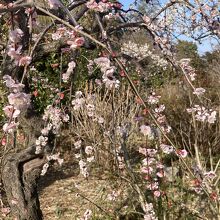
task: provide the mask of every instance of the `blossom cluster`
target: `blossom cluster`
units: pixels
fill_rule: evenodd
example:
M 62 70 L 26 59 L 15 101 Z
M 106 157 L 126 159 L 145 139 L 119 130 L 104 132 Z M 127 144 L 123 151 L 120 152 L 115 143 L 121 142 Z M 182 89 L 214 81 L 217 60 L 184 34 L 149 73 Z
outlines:
M 62 112 L 58 107 L 53 107 L 52 105 L 48 105 L 46 109 L 43 116 L 43 121 L 44 119 L 47 123 L 45 127 L 41 130 L 41 134 L 35 142 L 36 145 L 35 154 L 40 154 L 48 144 L 49 137 L 50 133 L 57 134 L 62 124 L 69 121 L 69 115 Z M 60 166 L 62 165 L 63 161 L 64 160 L 60 158 L 60 153 L 56 153 L 58 154 L 47 155 L 47 161 L 43 166 L 41 173 L 42 176 L 45 175 L 49 167 L 50 163 L 50 161 L 57 161 Z
M 9 35 L 8 54 L 7 52 L 8 56 L 10 56 L 13 61 L 14 59 L 15 64 L 21 66 L 29 65 L 31 62 L 31 57 L 29 56 L 22 56 L 21 51 L 22 53 L 22 46 L 21 41 L 22 43 L 23 32 L 21 29 L 17 28 L 15 29 L 10 31 L 9 34 Z
M 163 22 L 168 28 L 170 32 L 176 30 L 179 34 L 183 34 L 187 36 L 187 37 L 191 37 L 195 39 L 202 36 L 207 34 L 208 31 L 215 35 L 219 36 L 220 32 L 219 33 L 218 18 L 219 13 L 218 8 L 218 1 L 215 0 L 211 1 L 199 0 L 201 1 L 192 1 L 191 4 L 185 4 L 184 2 L 180 2 L 171 6 L 167 10 L 166 17 L 163 18 Z
M 152 91 L 152 94 L 148 96 L 147 102 L 149 103 L 147 104 L 154 105 L 152 104 L 157 104 L 158 103 L 160 98 L 161 98 L 161 96 L 157 96 L 154 91 L 153 93 Z M 165 108 L 164 106 L 163 109 L 159 112 L 163 112 L 161 111 L 165 109 Z
M 85 146 L 84 151 L 85 154 L 83 154 L 83 151 L 82 142 L 83 141 L 79 140 L 74 143 L 75 149 L 77 150 L 77 154 L 76 152 L 75 156 L 78 160 L 79 158 L 79 164 L 80 172 L 86 179 L 89 175 L 89 170 L 88 172 L 89 164 L 89 163 L 93 162 L 95 159 L 94 155 L 95 151 L 95 150 L 93 146 Z
M 103 74 L 102 77 L 102 84 L 103 82 L 105 86 L 110 89 L 114 88 L 118 88 L 120 83 L 119 80 L 118 81 L 114 75 L 114 71 L 115 73 L 116 68 L 115 66 L 111 66 L 111 62 L 109 58 L 105 57 L 100 57 L 95 59 L 94 58 L 94 63 L 98 66 Z
M 120 8 L 123 6 L 118 2 L 112 2 L 107 0 L 103 0 L 99 1 L 98 2 L 94 0 L 91 0 L 86 3 L 87 8 L 91 9 L 98 12 L 107 12 L 114 7 L 116 8 Z
M 4 132 L 11 133 L 17 127 L 18 123 L 16 120 L 20 113 L 26 111 L 30 104 L 30 95 L 27 94 L 23 92 L 22 91 L 24 87 L 24 85 L 20 83 L 16 83 L 9 75 L 4 75 L 3 78 L 4 82 L 9 89 L 10 93 L 11 92 L 8 96 L 8 99 L 9 105 L 8 105 L 3 108 L 4 112 L 8 119 L 9 119 L 7 123 L 4 124 L 3 128 Z
M 168 154 L 174 153 L 179 157 L 183 158 L 187 157 L 188 153 L 185 149 L 178 149 L 176 150 L 173 146 L 165 144 L 161 144 L 160 146 L 160 150 L 161 149 L 163 153 Z
M 165 59 L 162 58 L 158 55 L 154 53 L 153 54 L 153 49 L 150 49 L 149 45 L 145 43 L 144 45 L 140 45 L 134 42 L 130 41 L 129 41 L 125 43 L 124 42 L 121 48 L 122 53 L 123 53 L 131 57 L 133 57 L 139 60 L 141 60 L 147 57 L 151 58 L 153 64 L 164 69 L 164 71 L 167 67 L 168 63 Z
M 148 148 L 142 147 L 139 148 L 139 153 L 140 153 L 146 157 L 142 160 L 141 171 L 142 175 L 143 174 L 144 178 L 147 182 L 146 188 L 151 191 L 156 198 L 160 197 L 163 193 L 160 188 L 160 183 L 162 178 L 166 177 L 167 181 L 170 178 L 168 173 L 166 172 L 167 168 L 161 162 L 158 157 L 159 150 L 162 150 L 163 153 L 168 154 L 174 153 L 179 157 L 184 158 L 187 156 L 187 152 L 185 149 L 179 150 L 175 150 L 174 147 L 168 145 L 162 144 L 161 144 L 159 149 Z
M 94 59 L 94 61 L 90 60 L 87 66 L 88 70 L 88 72 L 91 76 L 95 64 L 99 67 L 102 73 L 103 73 L 101 81 L 100 79 L 96 79 L 95 81 L 97 85 L 102 86 L 100 85 L 104 84 L 106 88 L 110 89 L 115 88 L 119 88 L 120 84 L 120 81 L 114 76 L 115 70 L 116 72 L 116 67 L 111 65 L 111 62 L 109 58 L 107 57 L 101 57 Z
M 112 19 L 113 21 L 113 19 L 116 20 L 120 20 L 120 13 L 113 13 L 110 11 L 109 13 L 104 16 L 104 18 L 108 20 Z
M 216 119 L 217 112 L 214 110 L 205 108 L 204 106 L 196 105 L 193 106 L 195 107 L 189 108 L 188 107 L 187 112 L 190 113 L 194 113 L 195 115 L 195 119 L 198 121 L 203 122 L 207 122 L 210 124 L 211 124 L 215 123 Z M 190 80 L 193 81 L 195 80 L 196 72 L 195 74 L 195 69 L 190 66 L 190 59 L 183 59 L 181 60 L 180 61 L 180 67 L 181 67 L 183 72 L 188 79 L 188 76 Z M 202 96 L 205 92 L 206 91 L 204 88 L 198 87 L 200 88 L 194 88 L 192 85 L 193 89 L 193 94 L 198 96 Z
M 58 131 L 63 122 L 68 122 L 69 120 L 69 115 L 64 113 L 60 108 L 49 105 L 46 109 L 43 116 L 43 120 L 48 121 L 49 121 L 48 126 L 49 128 L 46 130 L 48 131 L 44 130 L 42 132 L 47 134 L 49 130 L 50 132 L 51 128 L 52 130 L 55 135 Z
M 147 98 L 147 103 L 151 106 L 153 107 L 153 115 L 155 118 L 160 128 L 155 128 L 154 126 L 148 125 L 141 125 L 140 127 L 140 131 L 143 135 L 147 137 L 148 140 L 153 140 L 157 138 L 161 139 L 161 134 L 160 130 L 161 128 L 161 130 L 165 133 L 169 133 L 171 131 L 171 127 L 168 125 L 166 117 L 163 113 L 165 109 L 165 107 L 162 103 L 162 105 L 159 105 L 159 100 L 161 96 L 156 95 L 155 92 L 152 92 Z
M 90 123 L 94 126 L 103 129 L 105 125 L 105 121 L 103 117 L 102 116 L 102 112 L 98 112 L 99 106 L 99 102 L 95 94 L 91 94 L 91 93 L 84 94 L 80 91 L 76 91 L 74 97 L 72 101 L 72 109 L 73 113 L 77 119 L 81 120 L 82 116 L 84 121 L 85 120 L 86 120 L 86 124 Z M 74 144 L 76 151 L 75 157 L 79 160 L 80 172 L 84 177 L 88 177 L 89 174 L 88 169 L 90 165 L 90 163 L 94 161 L 95 159 L 95 151 L 94 144 L 88 144 L 88 146 L 84 144 L 82 145 L 82 140 L 77 140 Z M 119 150 L 117 154 L 120 167 L 122 167 L 123 159 L 121 156 L 120 149 Z
M 28 16 L 29 17 L 28 22 L 28 28 L 32 27 L 30 26 L 34 26 L 38 25 L 37 18 L 37 13 L 34 7 L 30 8 L 26 8 L 25 11 L 25 12 Z
M 204 106 L 197 105 L 193 106 L 195 107 L 189 108 L 187 110 L 188 113 L 193 113 L 195 114 L 195 118 L 197 121 L 204 122 L 209 122 L 207 123 L 211 124 L 215 123 L 216 119 L 217 112 L 214 110 L 205 108 Z
M 144 175 L 144 179 L 148 181 L 147 189 L 152 191 L 155 197 L 160 197 L 162 192 L 161 192 L 159 183 L 161 178 L 166 177 L 166 171 L 165 173 L 166 167 L 162 163 L 159 158 L 160 152 L 164 153 L 165 155 L 172 154 L 179 156 L 177 157 L 185 158 L 188 154 L 185 149 L 176 149 L 172 146 L 165 144 L 163 139 L 161 136 L 161 132 L 166 134 L 170 132 L 172 128 L 168 124 L 164 113 L 165 107 L 164 105 L 159 103 L 160 96 L 156 95 L 154 91 L 147 97 L 147 103 L 153 107 L 152 113 L 155 118 L 157 122 L 158 129 L 151 125 L 144 125 L 146 124 L 140 126 L 140 131 L 143 135 L 147 137 L 147 139 L 153 143 L 157 140 L 159 141 L 159 148 L 152 148 L 140 147 L 138 152 L 145 156 L 145 157 L 142 161 L 141 169 L 141 173 Z
M 65 27 L 61 26 L 57 28 L 56 32 L 52 33 L 52 40 L 59 40 L 64 37 L 67 38 L 66 44 L 67 43 L 70 47 L 70 49 L 74 50 L 82 46 L 85 42 L 85 41 L 84 37 L 79 37 L 76 32 Z M 81 27 L 79 26 L 75 27 L 81 29 Z
M 200 96 L 204 94 L 206 90 L 204 88 L 198 87 L 200 88 L 195 88 L 193 92 L 193 94 L 198 95 L 196 96 Z
M 121 49 L 122 53 L 126 54 L 127 55 L 138 59 L 139 60 L 140 60 L 148 56 L 150 56 L 151 50 L 150 52 L 150 48 L 148 44 L 140 45 L 137 44 L 137 43 L 130 41 L 123 43 Z
M 73 61 L 72 61 L 68 63 L 68 68 L 66 72 L 67 73 L 63 73 L 62 75 L 62 78 L 63 82 L 68 82 L 68 81 L 70 77 L 73 72 L 74 68 L 76 67 L 76 63 Z
M 82 106 L 83 108 L 85 102 L 85 98 L 84 98 L 82 93 L 81 91 L 77 91 L 75 94 L 75 98 L 72 100 L 73 110 L 78 110 L 82 109 Z
M 141 125 L 140 128 L 140 132 L 145 136 L 149 139 L 147 140 L 153 140 L 155 138 L 155 134 L 151 126 L 145 125 Z
M 200 169 L 196 166 L 194 167 L 193 168 L 193 172 L 196 178 L 191 181 L 190 184 L 190 188 L 196 192 L 198 194 L 203 194 L 204 192 L 203 188 L 204 189 L 205 187 L 208 191 L 210 195 L 210 198 L 215 200 L 216 199 L 218 198 L 216 193 L 213 189 L 213 184 L 218 176 L 217 175 L 215 171 L 204 171 Z
M 57 134 L 63 122 L 68 122 L 69 120 L 69 115 L 62 112 L 60 108 L 54 107 L 52 105 L 48 105 L 46 109 L 43 116 L 43 120 L 47 122 L 47 125 L 41 130 L 41 134 L 38 138 L 35 143 L 36 145 L 36 149 L 35 153 L 38 154 L 39 154 L 48 143 L 48 136 L 51 131 L 53 134 Z
M 57 161 L 60 166 L 63 164 L 63 159 L 60 158 L 60 153 L 56 153 L 58 154 L 55 154 L 47 156 L 47 160 L 48 162 L 44 164 L 42 169 L 41 174 L 43 176 L 45 175 L 49 167 L 49 162 L 52 161 Z
M 154 208 L 152 203 L 145 203 L 144 210 L 145 214 L 144 216 L 144 220 L 157 220 L 158 218 L 156 216 L 156 212 L 155 214 Z
M 195 70 L 194 68 L 190 66 L 190 59 L 181 59 L 180 62 L 180 68 L 181 66 L 183 73 L 187 76 L 185 77 L 190 77 L 188 78 L 192 81 L 194 81 L 196 76 Z
M 156 95 L 155 92 L 152 92 L 148 97 L 147 101 L 149 105 L 151 105 L 154 109 L 153 114 L 163 132 L 168 133 L 170 133 L 171 129 L 170 125 L 167 122 L 167 120 L 165 114 L 163 113 L 165 109 L 165 107 L 162 103 L 162 105 L 159 105 L 159 100 L 161 96 Z M 157 133 L 160 132 L 157 130 L 156 132 L 159 137 L 161 135 Z
M 161 196 L 161 192 L 159 188 L 159 179 L 163 177 L 164 177 L 164 172 L 163 170 L 164 166 L 158 161 L 157 156 L 158 151 L 156 149 L 148 148 L 144 148 L 140 147 L 139 149 L 139 153 L 143 154 L 145 157 L 142 161 L 141 172 L 144 176 L 144 179 L 148 182 L 147 186 L 146 186 L 148 190 L 152 191 L 154 196 L 156 197 L 160 197 Z
M 155 17 L 143 16 L 143 19 L 147 26 L 154 36 L 161 38 L 159 43 L 162 49 L 166 48 L 168 52 L 171 44 L 169 42 L 166 46 L 164 43 L 169 39 L 173 38 L 172 34 L 175 33 L 179 36 L 183 35 L 196 40 L 201 39 L 209 34 L 219 36 L 219 30 L 218 13 L 219 15 L 218 0 L 208 1 L 203 0 L 197 1 L 192 0 L 189 4 L 183 1 L 177 2 L 171 1 L 164 5 L 164 10 L 161 11 L 155 20 Z M 156 42 L 158 39 L 156 37 Z
M 159 105 L 159 100 L 161 96 L 157 96 L 154 91 L 153 93 L 149 96 L 148 97 L 148 104 L 153 105 L 154 107 L 153 115 L 157 121 L 158 125 L 159 125 L 161 130 L 166 134 L 167 134 L 171 132 L 171 127 L 167 122 L 167 121 L 165 114 L 164 115 L 165 107 L 163 104 Z M 177 149 L 177 150 L 172 146 L 161 143 L 160 144 L 160 149 L 166 154 L 174 153 L 178 156 L 184 158 L 188 155 L 188 152 L 184 149 Z M 156 138 L 154 137 L 160 137 L 161 136 L 160 131 L 157 127 L 157 129 L 153 129 L 153 128 L 149 126 L 145 126 L 149 128 L 145 129 L 146 135 L 152 139 Z
M 159 21 L 155 22 L 149 17 L 145 15 L 143 16 L 143 20 L 148 29 L 150 30 L 154 38 L 154 43 L 158 45 L 160 47 L 161 51 L 164 55 L 171 57 L 169 58 L 173 57 L 173 53 L 171 51 L 171 42 L 169 37 L 167 33 L 165 33 L 166 28 L 162 28 L 162 26 L 160 25 L 162 21 Z
M 98 4 L 95 0 L 91 0 L 87 2 L 86 5 L 88 8 L 98 12 L 108 12 L 112 7 L 111 3 L 107 1 L 99 1 Z

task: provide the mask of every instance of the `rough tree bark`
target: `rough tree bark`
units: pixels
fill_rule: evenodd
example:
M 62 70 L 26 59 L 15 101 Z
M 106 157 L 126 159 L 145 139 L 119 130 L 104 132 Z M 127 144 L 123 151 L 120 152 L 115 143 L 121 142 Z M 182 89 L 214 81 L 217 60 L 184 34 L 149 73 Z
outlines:
M 39 220 L 43 219 L 42 213 L 40 207 L 37 190 L 37 181 L 40 175 L 42 167 L 45 162 L 45 158 L 41 155 L 35 155 L 35 146 L 26 149 L 18 153 L 11 153 L 5 156 L 3 160 L 2 177 L 3 182 L 8 201 L 11 208 L 12 214 L 19 220 Z

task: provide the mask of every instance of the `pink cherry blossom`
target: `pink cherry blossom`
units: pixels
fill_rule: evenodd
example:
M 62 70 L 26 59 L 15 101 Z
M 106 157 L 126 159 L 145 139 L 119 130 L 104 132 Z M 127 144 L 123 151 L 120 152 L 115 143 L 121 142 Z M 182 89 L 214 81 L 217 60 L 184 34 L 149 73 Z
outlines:
M 9 104 L 14 106 L 16 109 L 21 110 L 25 110 L 29 107 L 30 103 L 30 95 L 29 95 L 25 93 L 19 93 L 13 94 L 11 93 L 8 97 Z
M 76 65 L 77 64 L 73 61 L 72 61 L 68 63 L 68 68 L 66 72 L 67 73 L 62 74 L 62 78 L 63 82 L 68 82 L 68 81 L 70 77 L 73 72 L 74 69 Z
M 58 0 L 48 0 L 49 7 L 52 9 L 57 9 L 61 6 L 61 2 Z
M 3 131 L 8 133 L 12 133 L 16 128 L 18 124 L 19 123 L 16 123 L 12 121 L 11 123 L 5 123 L 3 126 Z
M 10 208 L 8 207 L 3 208 L 5 207 L 1 208 L 2 216 L 5 217 L 11 212 Z
M 141 170 L 141 172 L 147 174 L 151 174 L 153 172 L 153 168 L 151 167 L 142 167 Z
M 9 44 L 8 53 L 7 53 L 11 58 L 11 59 L 15 61 L 16 65 L 20 63 L 19 62 L 21 55 L 21 47 L 18 47 L 16 50 L 13 46 L 12 48 Z
M 23 66 L 28 65 L 31 63 L 32 58 L 29 56 L 24 56 L 20 58 L 19 62 L 19 66 Z
M 80 110 L 78 109 L 82 108 L 83 104 L 85 103 L 85 99 L 83 98 L 77 98 L 73 100 L 72 101 L 73 109 L 76 110 Z
M 86 5 L 89 9 L 91 9 L 95 11 L 104 12 L 106 12 L 113 6 L 107 2 L 106 3 L 102 1 L 98 2 L 98 4 L 95 0 L 91 0 L 87 2 Z
M 154 138 L 154 134 L 151 127 L 150 126 L 142 125 L 140 127 L 140 131 L 143 135 L 148 137 L 149 140 L 153 140 Z
M 154 182 L 152 183 L 147 185 L 147 188 L 150 190 L 156 190 L 160 187 L 159 186 L 158 182 Z
M 80 47 L 84 44 L 85 40 L 83 37 L 80 37 L 72 40 L 68 40 L 67 43 L 69 46 L 70 44 L 70 48 L 74 50 L 79 47 Z
M 209 121 L 207 122 L 211 124 L 215 123 L 216 119 L 217 112 L 216 111 L 212 111 L 211 114 L 208 115 L 207 117 L 208 117 L 207 121 Z
M 216 178 L 217 176 L 215 172 L 213 171 L 208 171 L 210 172 L 206 172 L 205 171 L 204 176 L 212 180 Z
M 77 46 L 78 47 L 82 46 L 85 42 L 85 41 L 84 37 L 80 37 L 75 39 L 75 43 Z
M 105 68 L 103 69 L 110 67 L 110 60 L 106 57 L 100 57 L 95 59 L 94 58 L 94 62 L 101 68 Z
M 173 152 L 174 152 L 174 148 L 173 147 L 169 145 L 161 144 L 160 147 L 165 154 L 169 154 Z
M 155 197 L 158 197 L 156 198 L 160 197 L 161 194 L 160 191 L 156 191 L 158 190 L 154 191 L 154 193 L 153 193 Z
M 153 94 L 149 96 L 147 101 L 148 101 L 149 104 L 157 104 L 159 102 L 159 98 L 162 96 L 156 96 L 155 93 L 151 93 Z
M 193 94 L 198 95 L 196 96 L 200 96 L 204 94 L 206 90 L 203 88 L 195 88 L 195 91 L 194 89 Z
M 46 162 L 43 166 L 41 173 L 41 176 L 44 176 L 46 173 L 49 167 L 49 164 L 47 163 Z
M 2 137 L 1 143 L 4 147 L 7 143 L 7 141 L 5 137 L 3 139 Z
M 95 160 L 95 157 L 93 156 L 89 157 L 87 157 L 87 162 L 91 163 L 92 162 Z
M 9 40 L 14 43 L 16 43 L 20 42 L 23 35 L 23 31 L 21 29 L 17 28 L 17 29 L 10 31 L 9 36 Z
M 85 151 L 85 152 L 87 155 L 91 155 L 92 154 L 94 149 L 93 148 L 92 146 L 86 146 Z
M 146 148 L 139 147 L 139 153 L 140 153 L 146 156 L 147 154 Z
M 183 150 L 178 150 L 176 151 L 177 155 L 182 157 L 183 158 L 187 157 L 188 153 L 185 149 L 181 149 Z
M 157 172 L 156 175 L 161 178 L 164 177 L 164 173 L 162 172 Z
M 4 83 L 5 83 L 8 88 L 9 86 L 9 88 L 15 84 L 15 81 L 10 77 L 12 76 L 6 75 L 3 76 Z
M 21 111 L 17 109 L 13 109 L 15 108 L 11 105 L 7 105 L 9 106 L 5 106 L 3 109 L 4 112 L 7 117 L 12 118 L 10 117 L 14 118 L 17 118 L 19 116 L 20 112 Z
M 79 140 L 75 142 L 74 145 L 76 149 L 80 149 L 81 147 L 82 142 L 83 141 Z

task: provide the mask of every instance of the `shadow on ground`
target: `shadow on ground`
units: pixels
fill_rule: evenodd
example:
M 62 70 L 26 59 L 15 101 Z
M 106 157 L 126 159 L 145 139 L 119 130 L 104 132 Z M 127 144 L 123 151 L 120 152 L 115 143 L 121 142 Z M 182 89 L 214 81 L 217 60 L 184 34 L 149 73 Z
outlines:
M 42 190 L 47 187 L 51 185 L 56 181 L 67 179 L 71 177 L 79 175 L 78 166 L 79 168 L 78 163 L 70 161 L 66 162 L 64 162 L 62 166 L 60 166 L 56 164 L 52 165 L 48 170 L 48 171 L 45 175 L 45 176 L 40 177 L 39 182 L 39 184 L 38 189 L 40 195 L 42 191 Z

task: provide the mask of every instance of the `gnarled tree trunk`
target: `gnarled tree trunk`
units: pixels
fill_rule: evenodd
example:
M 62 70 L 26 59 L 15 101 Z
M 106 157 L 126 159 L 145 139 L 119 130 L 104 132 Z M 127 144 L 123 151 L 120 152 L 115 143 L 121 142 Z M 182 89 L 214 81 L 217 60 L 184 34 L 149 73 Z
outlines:
M 30 147 L 18 153 L 11 153 L 3 158 L 2 178 L 5 190 L 9 204 L 11 208 L 12 214 L 19 220 L 39 220 L 43 219 L 42 213 L 40 209 L 40 205 L 38 197 L 37 188 L 37 181 L 40 175 L 42 167 L 45 162 L 44 157 L 35 154 L 35 147 Z

